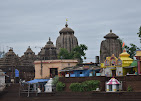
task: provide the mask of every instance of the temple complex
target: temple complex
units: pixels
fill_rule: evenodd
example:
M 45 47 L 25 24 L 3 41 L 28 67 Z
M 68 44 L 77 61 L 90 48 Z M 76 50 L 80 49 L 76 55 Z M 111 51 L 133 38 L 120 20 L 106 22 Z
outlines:
M 12 79 L 13 82 L 17 82 L 20 80 L 18 79 L 29 80 L 34 78 L 34 65 L 33 63 L 36 58 L 35 53 L 31 50 L 30 46 L 21 58 L 17 55 L 16 55 L 11 47 L 9 50 L 10 51 L 6 53 L 4 57 L 0 59 L 0 69 L 2 69 L 9 77 L 5 80 L 8 80 L 5 82 L 11 82 Z M 19 76 L 17 78 L 15 72 L 16 68 L 19 72 Z
M 30 45 L 27 49 L 26 52 L 23 53 L 25 54 L 20 57 L 14 53 L 12 48 L 10 48 L 9 52 L 7 52 L 3 58 L 0 58 L 0 69 L 2 69 L 8 76 L 9 74 L 9 80 L 11 80 L 15 82 L 20 79 L 27 80 L 33 79 L 35 75 L 34 61 L 39 60 L 39 61 L 48 60 L 56 60 L 57 58 L 57 52 L 59 53 L 60 48 L 64 48 L 68 50 L 68 52 L 71 52 L 73 48 L 75 48 L 78 44 L 77 38 L 74 35 L 74 31 L 70 28 L 69 28 L 67 23 L 66 22 L 66 27 L 62 29 L 59 33 L 60 33 L 60 35 L 57 39 L 56 42 L 56 46 L 54 46 L 54 45 L 50 38 L 49 39 L 49 40 L 44 47 L 42 47 L 40 52 L 36 56 L 35 54 L 30 47 Z M 15 73 L 16 72 L 15 70 L 19 71 L 19 76 L 17 77 Z
M 58 59 L 57 58 L 56 48 L 50 38 L 49 39 L 49 40 L 46 45 L 42 48 L 38 55 L 39 59 L 46 60 Z
M 104 39 L 101 43 L 100 52 L 100 63 L 103 63 L 106 58 L 107 57 L 112 55 L 113 53 L 117 58 L 122 51 L 121 44 L 119 40 L 117 39 L 118 37 L 116 34 L 112 33 L 112 30 L 110 30 L 110 34 L 109 32 L 106 36 L 103 37 L 107 39 L 105 41 Z
M 61 48 L 64 48 L 68 50 L 68 52 L 71 52 L 73 48 L 75 48 L 78 44 L 77 38 L 74 36 L 74 32 L 70 27 L 69 29 L 67 22 L 64 29 L 63 27 L 63 29 L 59 31 L 60 35 L 57 39 L 56 42 L 57 53 L 59 53 L 59 52 Z

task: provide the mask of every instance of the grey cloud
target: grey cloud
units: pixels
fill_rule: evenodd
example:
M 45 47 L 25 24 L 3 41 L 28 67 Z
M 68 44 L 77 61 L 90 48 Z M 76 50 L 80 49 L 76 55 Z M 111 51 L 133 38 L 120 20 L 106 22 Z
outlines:
M 140 47 L 139 39 L 136 34 L 141 23 L 141 5 L 140 7 L 141 1 L 139 0 L 111 0 L 75 0 L 75 2 L 71 0 L 14 0 L 3 0 L 0 4 L 0 35 L 1 35 L 0 39 L 0 43 L 1 47 L 5 46 L 6 51 L 6 46 L 10 46 L 14 47 L 14 50 L 16 54 L 22 55 L 25 51 L 29 45 L 30 45 L 37 54 L 39 51 L 39 49 L 34 49 L 35 45 L 43 47 L 47 41 L 50 36 L 53 41 L 56 45 L 56 39 L 59 35 L 59 31 L 64 27 L 65 23 L 65 19 L 68 18 L 68 22 L 69 26 L 75 31 L 75 36 L 78 38 L 79 44 L 86 44 L 89 50 L 86 52 L 88 57 L 87 62 L 94 61 L 94 57 L 99 54 L 100 44 L 102 40 L 104 40 L 103 36 L 105 36 L 111 28 L 121 39 L 123 39 L 128 46 L 131 43 L 133 43 Z

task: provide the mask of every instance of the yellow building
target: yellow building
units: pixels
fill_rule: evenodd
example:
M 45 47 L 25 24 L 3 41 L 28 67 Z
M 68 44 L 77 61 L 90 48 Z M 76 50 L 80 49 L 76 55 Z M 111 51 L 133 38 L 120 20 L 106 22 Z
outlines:
M 138 70 L 134 68 L 136 67 L 132 67 L 130 66 L 133 61 L 134 60 L 129 57 L 131 55 L 127 53 L 125 49 L 123 52 L 123 53 L 120 54 L 120 59 L 122 60 L 123 74 L 124 75 L 125 75 L 131 72 L 132 71 L 136 71 Z
M 69 67 L 76 66 L 78 62 L 77 60 L 66 60 L 68 59 L 64 60 L 65 59 L 61 60 L 48 60 L 36 61 L 34 62 L 35 66 L 35 79 L 42 79 L 52 77 L 54 77 L 56 74 L 57 76 L 60 71 L 62 69 L 66 67 Z
M 131 64 L 132 62 L 133 64 L 133 59 L 130 58 L 129 56 L 130 56 L 126 51 L 125 49 L 123 52 L 123 53 L 120 54 L 120 57 L 116 58 L 114 55 L 114 54 L 110 57 L 106 57 L 106 61 L 105 59 L 104 63 L 101 64 L 102 69 L 103 67 L 103 72 L 100 74 L 103 76 L 121 76 L 129 74 L 135 74 L 133 73 L 137 72 L 137 70 L 134 66 L 130 66 Z

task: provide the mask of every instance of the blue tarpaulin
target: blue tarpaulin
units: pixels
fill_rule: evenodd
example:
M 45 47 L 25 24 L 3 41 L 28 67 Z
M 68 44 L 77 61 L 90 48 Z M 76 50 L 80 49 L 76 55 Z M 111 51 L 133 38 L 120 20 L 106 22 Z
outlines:
M 19 77 L 19 73 L 18 69 L 15 69 L 15 77 Z
M 27 81 L 27 83 L 31 84 L 41 82 L 45 82 L 49 80 L 50 79 L 33 79 L 35 80 Z

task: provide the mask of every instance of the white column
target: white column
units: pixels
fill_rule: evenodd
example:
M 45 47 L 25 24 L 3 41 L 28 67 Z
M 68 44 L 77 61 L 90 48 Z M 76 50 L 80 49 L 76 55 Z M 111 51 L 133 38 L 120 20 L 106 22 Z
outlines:
M 106 92 L 109 92 L 109 85 L 106 85 Z
M 116 85 L 112 85 L 113 87 L 112 86 L 112 91 L 115 92 L 117 91 Z

